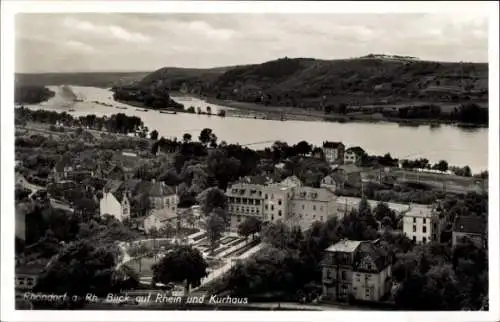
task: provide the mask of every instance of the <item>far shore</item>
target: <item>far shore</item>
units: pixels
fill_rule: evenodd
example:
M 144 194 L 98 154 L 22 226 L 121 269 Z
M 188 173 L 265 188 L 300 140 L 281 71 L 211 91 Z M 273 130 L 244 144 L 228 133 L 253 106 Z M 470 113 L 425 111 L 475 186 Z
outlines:
M 422 125 L 426 126 L 436 127 L 440 125 L 454 125 L 459 127 L 472 128 L 488 128 L 488 125 L 481 125 L 469 123 L 461 123 L 453 121 L 444 120 L 414 119 L 406 119 L 394 117 L 386 117 L 380 114 L 373 114 L 353 113 L 346 115 L 336 113 L 326 114 L 320 111 L 302 109 L 293 107 L 267 106 L 253 103 L 219 99 L 211 97 L 207 97 L 194 94 L 187 94 L 179 92 L 172 92 L 170 96 L 183 96 L 194 97 L 205 101 L 209 104 L 213 104 L 227 107 L 246 112 L 258 112 L 274 118 L 278 115 L 283 114 L 287 120 L 320 121 L 326 121 L 343 123 L 354 122 L 371 123 L 388 122 L 411 126 L 411 125 L 418 126 Z
M 230 108 L 233 110 L 226 110 L 225 117 L 231 117 L 272 120 L 282 120 L 330 122 L 347 123 L 359 122 L 362 123 L 397 123 L 403 126 L 423 126 L 438 127 L 441 125 L 452 125 L 465 128 L 488 128 L 488 125 L 483 125 L 467 123 L 460 123 L 452 121 L 444 120 L 414 119 L 405 119 L 394 117 L 386 117 L 378 113 L 371 114 L 353 113 L 347 115 L 331 113 L 332 114 L 325 114 L 319 111 L 302 109 L 291 107 L 267 106 L 253 103 L 219 99 L 210 97 L 206 97 L 194 94 L 187 94 L 179 92 L 171 92 L 172 97 L 180 96 L 193 97 L 206 101 L 207 105 L 212 104 Z M 186 111 L 187 106 L 182 110 L 172 108 L 160 109 L 144 106 L 143 102 L 135 101 L 114 100 L 120 103 L 141 109 L 159 111 L 174 111 L 178 113 L 199 114 Z M 209 114 L 204 111 L 200 115 L 204 115 L 220 117 L 215 113 Z

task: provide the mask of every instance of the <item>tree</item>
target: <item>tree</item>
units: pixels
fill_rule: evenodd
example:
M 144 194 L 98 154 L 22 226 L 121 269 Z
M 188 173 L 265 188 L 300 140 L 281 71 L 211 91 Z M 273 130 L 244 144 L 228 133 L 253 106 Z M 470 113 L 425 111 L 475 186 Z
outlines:
M 312 145 L 305 141 L 300 141 L 295 147 L 296 152 L 301 155 L 305 155 L 311 152 L 312 148 Z
M 212 255 L 218 242 L 226 228 L 226 224 L 223 218 L 220 214 L 216 212 L 212 212 L 205 220 L 205 225 L 208 236 L 210 242 L 211 250 Z
M 184 133 L 183 136 L 183 142 L 187 143 L 191 142 L 192 138 L 192 135 L 189 133 Z
M 158 138 L 159 133 L 158 132 L 157 130 L 153 130 L 152 132 L 151 130 L 150 137 L 151 139 L 156 141 Z
M 198 195 L 197 200 L 200 206 L 201 212 L 207 216 L 216 208 L 221 209 L 226 209 L 227 205 L 227 202 L 225 194 L 221 189 L 215 187 L 211 187 L 206 189 Z M 223 219 L 227 222 L 228 218 Z
M 67 293 L 70 298 L 73 295 L 84 297 L 87 293 L 93 293 L 99 296 L 104 296 L 108 293 L 113 291 L 113 287 L 116 281 L 114 279 L 114 273 L 118 258 L 118 251 L 116 247 L 108 245 L 98 244 L 84 240 L 70 243 L 61 250 L 51 261 L 48 266 L 41 275 L 39 280 L 35 288 L 35 292 L 40 292 L 60 294 Z
M 212 129 L 208 128 L 204 128 L 200 133 L 199 137 L 199 141 L 202 143 L 206 145 L 207 144 L 211 141 L 214 135 Z
M 444 160 L 440 160 L 438 163 L 434 164 L 433 169 L 443 172 L 446 172 L 448 169 L 448 163 Z
M 256 233 L 260 232 L 260 231 L 262 227 L 262 223 L 258 218 L 254 217 L 248 217 L 246 220 L 241 223 L 238 227 L 238 234 L 246 238 L 247 240 L 248 236 L 252 235 L 252 239 Z
M 166 285 L 172 282 L 184 283 L 185 285 L 186 295 L 189 291 L 190 287 L 196 287 L 200 285 L 202 278 L 208 275 L 207 270 L 208 266 L 200 251 L 189 246 L 178 246 L 166 254 L 157 264 L 153 265 L 153 282 L 160 282 Z
M 288 244 L 291 237 L 291 231 L 289 227 L 285 223 L 281 222 L 277 222 L 275 223 L 271 223 L 267 225 L 263 228 L 262 234 L 264 241 L 274 247 L 283 249 L 287 247 Z

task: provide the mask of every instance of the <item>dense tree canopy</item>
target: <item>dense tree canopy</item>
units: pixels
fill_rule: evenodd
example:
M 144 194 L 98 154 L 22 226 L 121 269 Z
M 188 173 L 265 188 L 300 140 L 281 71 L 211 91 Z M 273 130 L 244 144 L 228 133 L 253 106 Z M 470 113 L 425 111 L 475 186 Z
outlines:
M 156 282 L 160 282 L 166 285 L 171 282 L 184 283 L 187 291 L 188 291 L 190 287 L 196 287 L 200 285 L 201 279 L 207 276 L 207 270 L 208 266 L 201 253 L 197 249 L 187 246 L 179 246 L 168 252 L 158 263 L 153 266 L 154 280 Z

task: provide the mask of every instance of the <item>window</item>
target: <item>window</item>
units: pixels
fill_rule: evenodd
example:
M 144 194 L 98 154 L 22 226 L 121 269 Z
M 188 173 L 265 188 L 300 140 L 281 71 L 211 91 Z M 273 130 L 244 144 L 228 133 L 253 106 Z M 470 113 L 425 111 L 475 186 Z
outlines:
M 259 209 L 256 209 L 256 214 L 259 214 Z
M 423 226 L 422 231 L 424 233 L 428 232 L 427 231 L 426 227 L 427 229 L 427 226 Z
M 274 215 L 271 216 L 271 221 L 274 221 Z
M 416 236 L 413 236 L 412 239 L 415 244 L 416 242 Z
M 268 210 L 268 205 L 266 203 L 265 208 L 265 210 Z
M 329 280 L 333 279 L 332 274 L 333 274 L 333 270 L 326 268 L 326 279 Z
M 299 218 L 302 219 L 303 217 L 303 215 L 301 214 L 299 214 Z
M 342 280 L 347 280 L 347 276 L 346 271 L 342 271 L 341 276 Z
M 303 203 L 302 205 L 302 209 L 304 210 L 305 209 L 305 205 Z
M 271 205 L 271 210 L 274 211 L 274 205 Z
M 280 210 L 278 210 L 278 216 L 282 216 L 282 211 Z
M 274 194 L 271 194 L 271 199 L 274 200 Z
M 323 221 L 323 216 L 320 216 L 320 221 Z
M 268 194 L 265 194 L 265 199 L 268 199 Z
M 317 218 L 316 217 L 315 213 L 313 216 L 313 219 Z
M 313 210 L 316 211 L 316 205 L 313 205 Z
M 280 198 L 278 201 L 278 205 L 282 205 L 282 201 Z
M 416 223 L 416 218 L 414 216 L 413 221 L 413 223 Z
M 434 223 L 433 226 L 434 230 L 437 230 L 437 223 Z
M 413 232 L 416 232 L 416 226 L 414 224 L 413 228 Z
M 423 237 L 422 242 L 424 245 L 427 241 L 426 237 Z
M 323 206 L 320 206 L 320 211 L 323 211 Z
M 426 221 L 426 218 L 423 218 L 423 222 L 425 225 Z
M 237 222 L 240 222 L 241 220 L 241 216 L 237 216 Z

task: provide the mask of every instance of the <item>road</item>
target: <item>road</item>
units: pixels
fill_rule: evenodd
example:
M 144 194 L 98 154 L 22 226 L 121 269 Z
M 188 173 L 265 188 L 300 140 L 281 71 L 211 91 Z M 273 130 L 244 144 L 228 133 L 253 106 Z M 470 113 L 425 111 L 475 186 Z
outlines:
M 45 190 L 46 188 L 41 186 L 35 185 L 31 183 L 30 183 L 25 179 L 19 182 L 19 184 L 24 188 L 32 190 L 29 196 L 30 198 L 37 192 L 41 190 Z M 71 212 L 75 211 L 69 206 L 69 205 L 53 198 L 49 198 L 52 207 Z

